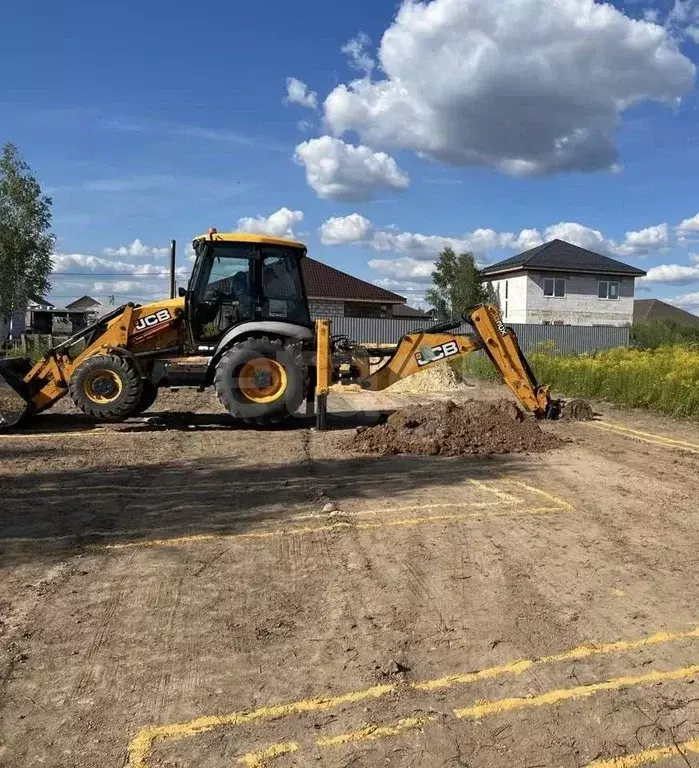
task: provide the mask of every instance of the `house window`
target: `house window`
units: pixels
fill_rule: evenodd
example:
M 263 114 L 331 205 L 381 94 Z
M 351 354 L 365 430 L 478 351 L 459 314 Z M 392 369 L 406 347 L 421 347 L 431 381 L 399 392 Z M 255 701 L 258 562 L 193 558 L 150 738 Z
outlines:
M 543 284 L 544 297 L 565 297 L 565 279 L 553 278 L 544 278 Z
M 619 286 L 618 281 L 598 281 L 598 298 L 609 300 L 618 300 L 619 296 Z

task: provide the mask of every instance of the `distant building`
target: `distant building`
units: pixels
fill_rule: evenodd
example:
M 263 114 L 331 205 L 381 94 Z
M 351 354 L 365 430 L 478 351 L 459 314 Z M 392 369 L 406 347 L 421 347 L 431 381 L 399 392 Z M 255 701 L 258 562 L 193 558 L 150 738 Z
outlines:
M 368 282 L 355 277 L 314 259 L 307 257 L 301 260 L 302 272 L 312 317 L 331 317 L 335 316 L 358 317 L 395 317 L 394 306 L 406 306 L 406 298 Z
M 70 311 L 89 311 L 99 315 L 104 313 L 106 309 L 104 305 L 88 295 L 85 295 L 67 304 L 65 308 Z
M 657 321 L 673 321 L 682 324 L 699 326 L 699 316 L 681 309 L 658 299 L 643 299 L 634 301 L 633 312 L 633 324 Z
M 635 278 L 645 276 L 645 271 L 561 240 L 556 239 L 508 259 L 484 268 L 481 274 L 484 282 L 491 282 L 498 296 L 504 322 L 563 325 L 601 325 L 624 326 L 633 323 Z

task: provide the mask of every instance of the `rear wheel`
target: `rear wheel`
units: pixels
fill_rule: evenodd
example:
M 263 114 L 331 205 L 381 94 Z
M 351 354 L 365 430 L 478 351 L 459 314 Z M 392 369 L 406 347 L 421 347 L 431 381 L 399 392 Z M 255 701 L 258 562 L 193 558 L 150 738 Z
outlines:
M 214 383 L 219 400 L 229 413 L 234 417 L 261 424 L 280 421 L 297 410 L 305 398 L 305 372 L 299 351 L 293 347 L 284 347 L 281 341 L 262 338 L 248 340 L 236 344 L 223 355 L 216 368 Z
M 79 365 L 70 379 L 69 388 L 70 395 L 75 405 L 92 418 L 104 421 L 121 421 L 133 414 L 138 407 L 143 395 L 143 382 L 138 371 L 130 361 L 116 355 L 96 355 L 89 358 Z

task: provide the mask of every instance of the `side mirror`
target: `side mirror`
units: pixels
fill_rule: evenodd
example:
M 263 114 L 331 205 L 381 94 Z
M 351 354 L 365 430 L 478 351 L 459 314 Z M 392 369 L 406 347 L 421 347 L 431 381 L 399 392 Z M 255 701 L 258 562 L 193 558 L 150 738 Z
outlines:
M 178 296 L 181 297 L 186 297 L 187 293 L 187 289 L 183 287 L 179 287 L 178 290 Z

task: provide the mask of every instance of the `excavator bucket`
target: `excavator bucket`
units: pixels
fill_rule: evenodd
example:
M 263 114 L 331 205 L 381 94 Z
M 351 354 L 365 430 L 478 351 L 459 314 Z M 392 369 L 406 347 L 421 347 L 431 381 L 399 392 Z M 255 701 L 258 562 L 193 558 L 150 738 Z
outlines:
M 18 424 L 31 410 L 31 401 L 28 388 L 23 380 L 33 365 L 29 358 L 10 358 L 5 360 L 0 360 L 0 430 L 9 428 Z

